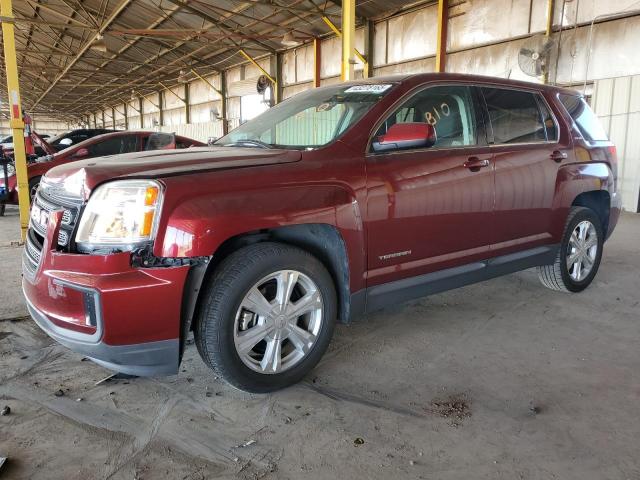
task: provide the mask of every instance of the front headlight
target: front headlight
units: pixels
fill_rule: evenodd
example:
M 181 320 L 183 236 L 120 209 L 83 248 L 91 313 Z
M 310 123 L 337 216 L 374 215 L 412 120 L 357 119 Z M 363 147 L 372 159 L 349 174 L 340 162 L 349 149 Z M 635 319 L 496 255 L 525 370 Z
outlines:
M 163 191 L 161 186 L 158 182 L 150 180 L 122 180 L 109 182 L 98 187 L 91 196 L 82 214 L 76 237 L 76 243 L 81 246 L 92 247 L 108 246 L 113 247 L 117 246 L 121 249 L 131 249 L 137 245 L 152 241 L 155 237 L 161 208 Z
M 11 177 L 11 176 L 15 175 L 16 172 L 14 163 L 8 163 L 7 166 L 7 177 Z

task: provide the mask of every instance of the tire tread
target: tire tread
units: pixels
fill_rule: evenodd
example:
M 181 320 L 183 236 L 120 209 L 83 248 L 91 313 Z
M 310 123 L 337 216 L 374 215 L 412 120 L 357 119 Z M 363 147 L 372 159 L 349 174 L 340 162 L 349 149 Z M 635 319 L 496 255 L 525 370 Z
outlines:
M 249 269 L 259 268 L 267 259 L 275 257 L 285 257 L 294 251 L 324 268 L 320 262 L 307 251 L 286 244 L 271 242 L 263 242 L 244 247 L 231 254 L 220 263 L 207 283 L 206 288 L 207 297 L 202 309 L 200 317 L 194 326 L 194 338 L 197 349 L 204 362 L 218 375 L 235 387 L 242 390 L 256 392 L 269 390 L 265 388 L 260 388 L 240 381 L 227 363 L 222 360 L 221 350 L 226 347 L 223 343 L 220 334 L 224 322 L 222 309 L 225 302 L 232 291 L 238 278 Z
M 562 276 L 561 265 L 564 260 L 563 256 L 564 242 L 562 242 L 557 254 L 556 258 L 553 264 L 539 266 L 537 267 L 539 279 L 544 286 L 550 289 L 563 292 L 572 293 L 572 292 L 567 286 Z M 593 211 L 585 207 L 572 207 L 567 218 L 564 229 L 562 238 L 564 239 L 573 220 L 576 216 L 586 212 L 594 213 Z

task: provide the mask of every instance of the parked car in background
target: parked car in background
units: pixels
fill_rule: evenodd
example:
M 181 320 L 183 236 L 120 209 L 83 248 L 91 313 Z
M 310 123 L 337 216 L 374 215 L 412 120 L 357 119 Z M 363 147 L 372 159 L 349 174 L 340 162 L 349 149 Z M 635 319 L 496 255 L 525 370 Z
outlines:
M 113 370 L 137 375 L 176 374 L 191 331 L 202 360 L 233 386 L 256 393 L 274 390 L 301 380 L 319 361 L 330 342 L 335 324 L 389 305 L 537 266 L 541 283 L 554 290 L 577 293 L 588 287 L 597 273 L 605 241 L 615 228 L 620 212 L 616 151 L 583 97 L 574 91 L 518 81 L 451 74 L 428 74 L 375 78 L 312 89 L 284 101 L 229 133 L 209 147 L 190 151 L 121 155 L 100 162 L 84 161 L 55 168 L 46 174 L 36 195 L 23 258 L 23 286 L 31 316 L 52 338 Z
M 58 165 L 79 160 L 145 150 L 162 149 L 187 148 L 193 146 L 204 146 L 204 143 L 184 137 L 165 133 L 157 133 L 146 131 L 119 131 L 95 136 L 58 152 L 37 158 L 28 163 L 28 173 L 30 194 L 32 198 L 39 185 L 41 177 L 50 169 Z M 17 204 L 18 199 L 16 186 L 15 167 L 10 163 L 9 168 L 8 185 L 5 185 L 4 179 L 0 177 L 0 194 L 4 192 L 8 197 L 7 203 Z M 48 142 L 41 141 L 42 147 L 47 148 Z M 48 151 L 53 152 L 50 146 Z
M 61 151 L 71 146 L 93 137 L 107 133 L 116 132 L 116 130 L 108 129 L 78 129 L 63 133 L 51 138 L 47 135 L 38 135 L 43 139 L 47 139 L 48 144 L 56 151 Z M 13 136 L 8 136 L 0 142 L 0 146 L 2 149 L 2 154 L 6 157 L 13 158 Z M 43 155 L 47 153 L 38 146 L 35 146 L 36 154 Z
M 118 131 L 113 129 L 77 129 L 60 134 L 48 140 L 48 142 L 52 147 L 58 151 L 61 151 L 71 146 L 75 145 L 93 137 L 107 133 L 112 133 Z
M 47 143 L 47 146 L 43 145 L 51 135 L 37 133 L 32 130 L 31 137 L 34 144 L 34 155 L 37 157 L 54 153 L 57 151 Z M 7 141 L 0 140 L 0 154 L 6 159 L 12 160 L 14 156 L 14 151 L 13 136 L 8 136 L 3 139 Z M 31 155 L 27 160 L 32 160 Z

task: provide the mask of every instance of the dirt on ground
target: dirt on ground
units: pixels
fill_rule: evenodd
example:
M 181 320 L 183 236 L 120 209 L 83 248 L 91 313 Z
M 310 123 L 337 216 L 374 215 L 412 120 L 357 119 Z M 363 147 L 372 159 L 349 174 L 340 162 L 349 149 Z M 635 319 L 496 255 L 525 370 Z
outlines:
M 640 356 L 637 351 L 640 326 L 638 283 L 640 276 L 640 216 L 626 215 L 605 250 L 600 273 L 591 287 L 581 295 L 555 293 L 542 287 L 531 270 L 381 311 L 349 326 L 339 326 L 329 350 L 313 373 L 299 385 L 268 395 L 252 395 L 231 389 L 202 364 L 192 344 L 188 347 L 179 375 L 165 378 L 106 378 L 112 373 L 54 343 L 27 317 L 20 291 L 20 249 L 9 242 L 17 240 L 17 211 L 9 209 L 7 217 L 0 217 L 0 409 L 10 408 L 0 419 L 0 456 L 8 459 L 0 468 L 0 479 L 302 479 L 563 479 L 640 479 Z

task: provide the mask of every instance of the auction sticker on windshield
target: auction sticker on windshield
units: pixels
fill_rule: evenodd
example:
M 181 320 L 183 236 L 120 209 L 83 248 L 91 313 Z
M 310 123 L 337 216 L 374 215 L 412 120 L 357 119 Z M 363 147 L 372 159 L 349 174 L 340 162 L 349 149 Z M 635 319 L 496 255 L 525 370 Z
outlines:
M 346 89 L 344 93 L 380 93 L 384 92 L 389 89 L 393 85 L 389 84 L 371 84 L 367 85 L 358 85 L 352 86 Z

